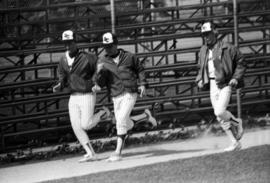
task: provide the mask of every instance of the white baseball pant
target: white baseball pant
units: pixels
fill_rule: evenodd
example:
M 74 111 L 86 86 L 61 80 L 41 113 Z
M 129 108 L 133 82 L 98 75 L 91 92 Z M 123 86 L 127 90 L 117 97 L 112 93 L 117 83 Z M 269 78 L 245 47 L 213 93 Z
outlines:
M 130 117 L 131 112 L 136 102 L 137 96 L 137 94 L 135 93 L 130 93 L 126 92 L 116 97 L 114 97 L 112 98 L 114 106 L 114 110 L 116 122 L 117 135 L 122 135 L 126 134 L 128 130 L 132 128 L 134 124 Z
M 71 94 L 68 105 L 71 124 L 74 132 L 77 138 L 82 145 L 83 145 L 89 142 L 89 138 L 86 132 L 86 130 L 88 130 L 96 126 L 97 124 L 100 120 L 101 115 L 99 113 L 94 115 L 94 110 L 96 99 L 96 94 L 90 93 L 85 94 L 81 93 L 74 93 L 76 94 Z
M 233 118 L 235 118 L 232 114 L 232 113 L 227 110 L 227 108 L 229 104 L 231 96 L 231 92 L 232 92 L 231 86 L 225 86 L 224 88 L 220 89 L 218 87 L 215 80 L 211 78 L 210 83 L 210 97 L 212 105 L 214 110 L 215 116 L 216 116 L 218 121 L 220 122 L 222 127 L 224 130 L 228 130 L 231 126 L 231 124 L 230 120 Z

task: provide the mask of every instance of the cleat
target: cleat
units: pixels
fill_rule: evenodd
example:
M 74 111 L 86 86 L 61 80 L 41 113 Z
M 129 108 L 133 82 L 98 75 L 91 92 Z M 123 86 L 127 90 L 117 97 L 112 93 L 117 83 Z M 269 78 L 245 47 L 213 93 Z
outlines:
M 226 152 L 227 152 L 239 150 L 241 149 L 241 143 L 237 141 L 238 142 L 236 142 L 223 150 Z
M 111 162 L 120 161 L 122 158 L 120 154 L 112 153 L 114 154 L 109 155 L 111 156 L 105 161 L 107 162 Z
M 79 160 L 79 163 L 88 162 L 89 161 L 93 161 L 97 160 L 97 159 L 96 155 L 85 154 L 82 159 Z
M 107 106 L 102 106 L 102 110 L 104 111 L 104 114 L 101 115 L 100 119 L 103 120 L 109 119 L 111 117 L 111 113 L 109 109 L 110 108 L 105 107 Z
M 156 127 L 157 126 L 157 122 L 155 118 L 151 115 L 151 113 L 149 109 L 145 109 L 145 111 L 144 111 L 147 116 L 147 120 L 151 123 L 153 127 Z

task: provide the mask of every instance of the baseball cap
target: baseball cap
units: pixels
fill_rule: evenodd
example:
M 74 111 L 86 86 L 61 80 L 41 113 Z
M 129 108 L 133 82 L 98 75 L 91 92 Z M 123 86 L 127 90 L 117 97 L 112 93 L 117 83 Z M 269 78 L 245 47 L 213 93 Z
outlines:
M 103 34 L 102 41 L 103 45 L 107 45 L 116 44 L 118 43 L 117 37 L 110 32 L 106 32 L 108 33 Z
M 62 37 L 62 41 L 67 41 L 74 40 L 74 35 L 73 31 L 69 30 L 67 30 L 63 32 Z
M 201 27 L 201 33 L 203 33 L 213 31 L 213 30 L 212 26 L 210 22 L 208 22 L 204 23 Z

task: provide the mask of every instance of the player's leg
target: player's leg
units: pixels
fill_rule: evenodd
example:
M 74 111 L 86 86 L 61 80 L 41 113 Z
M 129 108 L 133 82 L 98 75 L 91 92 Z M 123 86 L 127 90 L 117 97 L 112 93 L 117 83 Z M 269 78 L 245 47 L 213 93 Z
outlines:
M 230 151 L 235 150 L 241 148 L 241 145 L 236 138 L 233 132 L 232 127 L 231 120 L 233 116 L 227 109 L 227 107 L 230 101 L 231 95 L 231 87 L 229 86 L 223 87 L 225 88 L 220 89 L 219 98 L 218 96 L 217 104 L 214 111 L 218 119 L 220 119 L 221 125 L 225 132 L 229 138 L 231 142 L 231 144 L 227 149 L 226 147 L 225 151 Z
M 117 137 L 117 146 L 114 153 L 112 154 L 108 160 L 109 161 L 116 161 L 121 159 L 121 154 L 125 143 L 125 139 L 127 135 L 127 131 L 131 129 L 134 125 L 132 120 L 130 118 L 130 114 L 134 106 L 136 101 L 137 96 L 138 95 L 134 94 L 127 93 L 117 98 L 113 98 L 114 105 L 114 109 L 116 121 Z
M 131 121 L 130 115 L 133 109 L 136 102 L 137 96 L 137 94 L 133 93 L 134 94 L 128 93 L 126 93 L 123 97 L 119 106 L 119 109 L 117 110 L 116 119 L 117 134 L 120 135 L 127 133 L 127 131 L 131 130 L 134 126 L 134 123 L 132 119 Z
M 110 114 L 109 110 L 107 107 L 103 106 L 103 109 L 98 112 L 95 115 L 94 113 L 96 101 L 96 94 L 94 93 L 90 93 L 92 94 L 83 94 L 83 97 L 84 99 L 80 104 L 82 110 L 81 115 L 81 125 L 83 129 L 88 130 L 92 129 L 94 127 L 100 122 L 102 117 L 109 116 Z
M 81 117 L 82 119 L 81 112 L 82 114 L 81 110 L 80 103 L 84 101 L 84 97 L 83 97 L 79 95 L 71 95 L 70 98 L 68 106 L 69 106 L 69 112 L 71 124 L 73 130 L 77 138 L 82 146 L 86 152 L 86 155 L 83 157 L 84 158 L 78 161 L 82 162 L 87 161 L 93 159 L 95 155 L 95 153 L 90 143 L 89 137 L 88 136 L 85 130 L 82 128 L 81 123 Z
M 227 122 L 230 123 L 230 129 L 236 139 L 236 140 L 240 140 L 243 134 L 243 132 L 242 119 L 238 118 L 235 117 L 231 112 L 227 110 L 227 106 L 228 106 L 231 95 L 231 87 L 229 86 L 227 86 L 220 90 L 219 105 L 218 109 L 216 112 L 219 117 L 225 121 L 229 121 Z
M 231 117 L 230 119 L 231 123 L 231 127 L 235 137 L 236 137 L 237 140 L 240 140 L 242 138 L 244 131 L 243 126 L 243 122 L 241 118 L 237 118 L 229 111 L 227 111 Z
M 136 116 L 131 116 L 131 120 L 132 120 L 137 124 L 141 122 L 147 121 L 151 123 L 152 125 L 152 127 L 156 127 L 157 126 L 157 122 L 155 118 L 152 115 L 149 109 L 145 109 L 143 113 L 142 114 L 134 115 Z
M 230 125 L 230 129 L 237 140 L 240 140 L 243 134 L 243 132 L 242 119 L 238 118 L 235 117 L 231 112 L 227 110 L 227 107 L 229 103 L 231 95 L 231 87 L 229 86 L 227 86 L 222 89 L 216 89 L 217 92 L 219 90 L 218 94 L 216 95 L 214 100 L 216 101 L 215 104 L 216 107 L 214 107 L 215 111 L 215 114 L 218 118 L 223 120 L 224 121 L 223 124 L 225 123 L 229 123 Z

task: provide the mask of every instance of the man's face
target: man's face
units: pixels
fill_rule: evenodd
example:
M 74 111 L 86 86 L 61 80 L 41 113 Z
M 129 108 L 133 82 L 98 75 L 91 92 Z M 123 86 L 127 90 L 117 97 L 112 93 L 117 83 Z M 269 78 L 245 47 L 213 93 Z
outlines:
M 73 58 L 76 54 L 78 51 L 78 49 L 76 43 L 73 41 L 67 41 L 64 43 L 65 45 L 66 52 L 67 50 L 71 58 Z
M 104 45 L 104 49 L 105 49 L 107 55 L 110 56 L 117 54 L 118 50 L 117 49 L 117 45 L 115 44 L 110 44 L 108 45 Z
M 206 32 L 202 33 L 202 36 L 204 40 L 208 46 L 213 46 L 216 42 L 217 39 L 215 33 L 212 31 L 208 31 L 210 32 Z
M 66 41 L 64 42 L 66 51 L 70 51 L 72 48 L 72 46 L 73 48 L 75 43 L 72 41 Z

